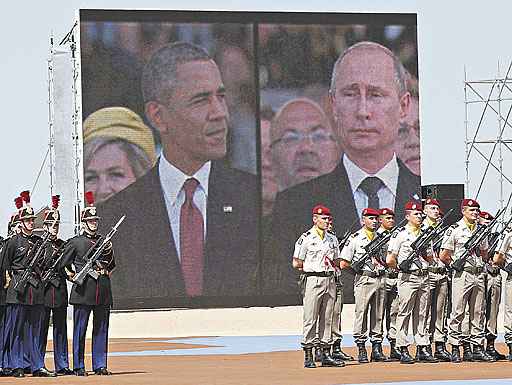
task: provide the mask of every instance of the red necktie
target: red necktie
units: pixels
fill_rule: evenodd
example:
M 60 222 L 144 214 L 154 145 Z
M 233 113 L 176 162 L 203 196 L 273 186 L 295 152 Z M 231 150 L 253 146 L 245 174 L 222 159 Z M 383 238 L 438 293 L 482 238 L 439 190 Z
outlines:
M 199 185 L 199 181 L 194 178 L 188 178 L 182 187 L 185 192 L 185 200 L 181 208 L 180 219 L 180 243 L 181 265 L 186 291 L 189 296 L 198 296 L 202 294 L 203 284 L 204 254 L 204 228 L 203 217 L 200 211 L 193 201 L 194 193 Z

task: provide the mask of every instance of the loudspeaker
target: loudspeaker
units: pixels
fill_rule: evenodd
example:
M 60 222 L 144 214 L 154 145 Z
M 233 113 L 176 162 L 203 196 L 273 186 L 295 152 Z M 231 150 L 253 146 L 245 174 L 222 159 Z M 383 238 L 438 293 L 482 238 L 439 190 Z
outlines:
M 422 186 L 422 199 L 423 201 L 430 197 L 439 201 L 442 211 L 446 214 L 450 209 L 454 209 L 447 219 L 447 223 L 451 224 L 457 222 L 461 217 L 461 211 L 460 206 L 461 202 L 464 198 L 464 184 L 434 184 Z

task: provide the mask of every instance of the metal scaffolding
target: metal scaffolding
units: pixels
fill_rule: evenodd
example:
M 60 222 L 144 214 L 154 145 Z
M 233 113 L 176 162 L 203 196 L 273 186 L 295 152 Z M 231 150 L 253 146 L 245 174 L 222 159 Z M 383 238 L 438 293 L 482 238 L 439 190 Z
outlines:
M 496 78 L 480 80 L 468 80 L 466 68 L 464 70 L 465 126 L 465 157 L 466 179 L 465 183 L 466 195 L 477 199 L 484 194 L 487 207 L 491 206 L 496 201 L 497 205 L 488 209 L 501 209 L 508 206 L 510 199 L 507 195 L 512 189 L 512 116 L 512 62 L 508 65 L 505 76 L 501 75 L 500 63 L 498 62 Z

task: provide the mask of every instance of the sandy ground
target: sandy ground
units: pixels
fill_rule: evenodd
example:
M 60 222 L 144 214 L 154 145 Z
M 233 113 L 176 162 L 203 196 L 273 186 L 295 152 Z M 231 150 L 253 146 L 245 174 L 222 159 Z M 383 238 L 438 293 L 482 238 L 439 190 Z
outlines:
M 17 382 L 12 378 L 0 378 L 0 383 L 49 384 L 150 384 L 154 385 L 163 384 L 197 385 L 201 384 L 248 385 L 266 384 L 279 385 L 289 384 L 300 385 L 362 383 L 400 381 L 512 378 L 512 362 L 505 361 L 496 363 L 428 364 L 401 365 L 397 363 L 372 363 L 363 365 L 351 364 L 343 368 L 329 368 L 303 369 L 303 355 L 301 351 L 292 352 L 282 352 L 236 355 L 202 356 L 165 356 L 109 357 L 109 369 L 115 374 L 109 377 L 91 376 L 84 378 L 68 376 L 54 379 L 26 378 Z M 205 347 L 200 345 L 175 343 L 151 342 L 140 339 L 113 339 L 110 343 L 110 351 L 129 351 L 194 348 Z M 345 351 L 355 356 L 355 348 L 346 348 Z M 49 368 L 54 366 L 51 358 L 46 360 Z M 501 344 L 497 346 L 502 352 L 506 351 L 505 346 Z M 90 369 L 90 355 L 86 360 L 86 366 Z

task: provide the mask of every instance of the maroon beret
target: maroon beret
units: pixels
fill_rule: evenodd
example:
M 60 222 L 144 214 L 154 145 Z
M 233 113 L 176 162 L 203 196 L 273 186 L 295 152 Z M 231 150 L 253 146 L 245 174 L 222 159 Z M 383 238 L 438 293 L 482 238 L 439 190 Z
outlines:
M 313 208 L 312 213 L 313 214 L 324 215 L 331 216 L 332 215 L 329 209 L 329 208 L 326 207 L 322 205 L 317 205 Z
M 414 210 L 418 210 L 420 211 L 422 210 L 422 206 L 421 202 L 411 201 L 410 201 L 406 203 L 405 208 L 406 211 Z
M 380 211 L 372 208 L 364 208 L 362 212 L 362 216 L 378 216 L 380 215 Z
M 380 209 L 379 215 L 392 215 L 394 216 L 395 214 L 393 210 L 388 208 L 384 208 Z
M 434 205 L 440 207 L 440 205 L 438 201 L 436 199 L 432 198 L 427 198 L 425 201 L 424 205 L 426 206 L 427 205 Z
M 471 199 L 466 198 L 462 200 L 461 204 L 461 208 L 466 207 L 471 207 L 480 208 L 480 206 L 478 202 L 476 200 L 472 199 Z
M 482 218 L 488 220 L 493 220 L 494 218 L 495 217 L 491 214 L 487 212 L 483 211 L 481 211 L 479 215 Z

